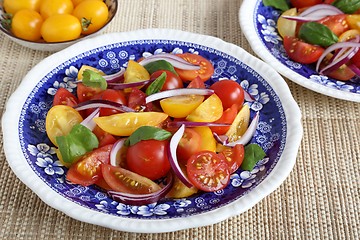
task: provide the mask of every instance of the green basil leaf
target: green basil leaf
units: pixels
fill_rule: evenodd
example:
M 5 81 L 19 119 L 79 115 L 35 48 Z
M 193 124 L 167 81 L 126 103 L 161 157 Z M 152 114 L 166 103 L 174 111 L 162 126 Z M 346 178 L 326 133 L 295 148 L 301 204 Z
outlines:
M 146 90 L 146 94 L 149 95 L 159 92 L 162 88 L 166 80 L 167 75 L 166 72 L 163 72 L 160 76 L 153 81 Z
M 337 0 L 333 2 L 332 5 L 338 8 L 345 13 L 350 14 L 356 12 L 360 7 L 360 0 Z
M 264 7 L 265 6 L 270 6 L 280 10 L 285 11 L 289 9 L 289 5 L 287 1 L 285 0 L 263 0 Z
M 241 169 L 250 171 L 253 170 L 253 169 L 258 161 L 262 160 L 266 155 L 262 148 L 259 145 L 255 144 L 247 144 L 249 145 L 245 146 L 245 152 L 244 159 L 241 165 Z
M 159 70 L 166 70 L 170 71 L 175 74 L 178 75 L 174 68 L 170 63 L 165 60 L 158 60 L 153 62 L 152 62 L 145 65 L 144 68 L 148 71 L 150 75 L 155 72 Z
M 91 151 L 99 146 L 99 142 L 95 134 L 86 127 L 80 124 L 75 124 L 68 135 L 60 136 L 56 137 L 56 141 L 63 160 L 64 162 L 68 163 L 72 163 L 76 161 L 80 157 L 86 153 Z
M 84 85 L 91 87 L 100 88 L 104 91 L 107 87 L 107 83 L 104 77 L 102 76 L 98 73 L 94 71 L 87 69 L 83 72 L 83 77 L 82 81 Z
M 318 45 L 325 47 L 327 47 L 333 44 L 338 42 L 338 37 L 326 26 L 322 24 L 315 22 L 309 22 L 302 24 L 302 25 L 299 30 L 299 38 L 300 38 L 306 42 L 311 44 Z
M 131 146 L 143 140 L 150 140 L 152 139 L 161 141 L 167 139 L 173 135 L 169 132 L 163 129 L 151 126 L 142 126 L 133 132 L 125 142 L 125 146 Z

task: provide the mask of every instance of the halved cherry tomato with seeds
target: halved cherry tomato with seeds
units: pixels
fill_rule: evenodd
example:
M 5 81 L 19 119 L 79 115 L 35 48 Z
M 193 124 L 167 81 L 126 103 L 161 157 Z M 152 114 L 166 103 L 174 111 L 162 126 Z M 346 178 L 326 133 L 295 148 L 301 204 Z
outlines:
M 291 59 L 297 62 L 305 64 L 308 64 L 316 62 L 320 57 L 324 51 L 322 47 L 303 42 L 303 41 L 297 38 L 288 36 L 285 36 L 283 40 L 284 47 L 286 51 L 290 58 Z
M 238 144 L 234 146 L 236 147 L 231 148 L 229 147 L 225 147 L 224 150 L 219 153 L 220 157 L 224 157 L 225 161 L 229 166 L 230 170 L 230 173 L 232 173 L 236 171 L 241 165 L 243 161 L 245 154 L 244 146 L 242 144 Z
M 185 53 L 183 54 L 179 54 L 177 55 L 181 57 L 188 62 L 200 66 L 200 70 L 191 70 L 175 69 L 178 74 L 183 81 L 191 81 L 198 77 L 203 81 L 205 82 L 207 80 L 212 76 L 214 72 L 214 68 L 211 62 L 205 58 L 199 55 L 190 53 Z
M 78 104 L 78 100 L 77 97 L 66 89 L 64 88 L 59 88 L 54 96 L 53 105 L 66 105 L 72 107 L 73 107 Z

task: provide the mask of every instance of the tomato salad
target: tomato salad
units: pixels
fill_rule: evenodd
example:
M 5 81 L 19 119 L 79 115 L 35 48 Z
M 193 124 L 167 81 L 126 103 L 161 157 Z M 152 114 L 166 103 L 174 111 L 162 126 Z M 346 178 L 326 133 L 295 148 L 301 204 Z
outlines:
M 175 55 L 164 53 L 151 56 L 137 61 L 129 60 L 126 69 L 111 75 L 107 75 L 98 69 L 85 65 L 79 68 L 76 95 L 63 88 L 59 88 L 54 96 L 53 105 L 46 116 L 46 131 L 49 138 L 56 147 L 59 160 L 68 168 L 66 179 L 72 183 L 88 186 L 94 184 L 105 190 L 113 199 L 130 204 L 144 204 L 154 202 L 164 197 L 177 198 L 187 197 L 199 191 L 211 192 L 223 189 L 228 185 L 231 174 L 239 169 L 252 170 L 256 163 L 266 155 L 258 144 L 249 144 L 256 129 L 259 118 L 259 112 L 250 120 L 250 109 L 246 102 L 253 100 L 237 82 L 228 79 L 217 81 L 206 88 L 206 82 L 214 72 L 213 64 L 207 59 L 197 54 L 187 53 Z
M 360 24 L 360 0 L 290 0 L 290 6 L 286 0 L 274 1 L 276 0 L 263 0 L 264 5 L 268 6 L 272 6 L 283 11 L 277 22 L 278 31 L 283 40 L 284 48 L 290 59 L 303 64 L 314 64 L 317 72 L 335 79 L 345 81 L 349 80 L 356 76 L 360 76 Z

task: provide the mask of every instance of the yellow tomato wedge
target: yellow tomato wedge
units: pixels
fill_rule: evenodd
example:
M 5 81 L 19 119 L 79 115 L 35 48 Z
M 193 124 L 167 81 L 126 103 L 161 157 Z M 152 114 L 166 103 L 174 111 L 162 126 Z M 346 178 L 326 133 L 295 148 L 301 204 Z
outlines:
M 170 191 L 166 196 L 169 198 L 183 198 L 188 197 L 196 193 L 199 190 L 194 187 L 188 188 L 179 178 L 174 175 L 174 182 L 172 187 Z M 186 172 L 186 168 L 182 171 L 185 173 Z
M 87 65 L 82 65 L 78 72 L 77 79 L 80 80 L 83 78 L 83 72 L 86 70 L 90 70 L 100 74 L 100 75 L 104 76 L 105 74 L 105 73 L 98 69 Z
M 348 14 L 346 17 L 346 21 L 349 25 L 351 30 L 352 29 L 355 29 L 360 30 L 360 14 Z
M 280 17 L 278 18 L 277 25 L 278 31 L 280 35 L 280 36 L 284 37 L 285 36 L 295 36 L 296 26 L 297 21 L 289 20 L 282 17 L 285 16 L 296 16 L 297 14 L 297 10 L 296 8 L 292 8 L 282 13 Z
M 202 103 L 204 99 L 204 96 L 196 95 L 185 95 L 183 96 L 177 96 L 164 99 L 160 101 L 160 105 L 161 105 L 163 111 L 170 116 L 176 118 L 185 118 Z
M 217 120 L 222 116 L 223 112 L 223 108 L 221 100 L 216 94 L 213 94 L 209 97 L 203 102 L 193 111 L 186 117 L 186 120 L 190 121 L 199 122 L 213 122 Z
M 202 140 L 201 143 L 199 151 L 207 150 L 209 151 L 216 152 L 217 141 L 216 140 L 213 135 L 213 133 L 209 127 L 194 127 L 193 130 L 195 130 L 200 136 Z
M 358 35 L 360 35 L 360 31 L 356 29 L 351 29 L 349 30 L 348 30 L 341 34 L 338 39 L 338 42 L 344 42 L 354 38 Z
M 74 125 L 80 123 L 83 119 L 79 112 L 74 109 L 74 108 L 64 105 L 54 105 L 48 112 L 46 118 L 45 126 L 47 135 L 51 141 L 55 146 L 58 146 L 55 140 L 57 136 L 63 136 L 68 134 L 71 130 Z
M 226 134 L 229 138 L 229 142 L 233 142 L 238 140 L 244 134 L 247 129 L 249 125 L 250 117 L 250 109 L 248 105 L 243 105 L 243 106 L 237 115 Z
M 150 75 L 146 69 L 141 65 L 135 61 L 131 60 L 129 60 L 127 68 L 124 74 L 124 82 L 127 83 L 138 82 L 148 80 L 150 79 Z
M 142 126 L 157 126 L 163 122 L 169 116 L 165 113 L 159 112 L 128 112 L 126 113 L 120 113 L 108 116 L 94 118 L 94 120 L 99 127 L 103 130 L 113 135 L 120 136 L 129 136 L 138 128 Z

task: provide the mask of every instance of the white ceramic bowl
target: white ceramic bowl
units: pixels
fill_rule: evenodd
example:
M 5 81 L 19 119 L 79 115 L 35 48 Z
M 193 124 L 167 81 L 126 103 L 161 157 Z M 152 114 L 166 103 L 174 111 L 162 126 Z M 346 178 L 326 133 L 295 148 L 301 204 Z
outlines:
M 12 40 L 17 43 L 23 46 L 36 50 L 45 51 L 49 51 L 53 52 L 61 50 L 75 43 L 84 39 L 90 38 L 99 34 L 104 31 L 109 24 L 114 18 L 117 12 L 118 6 L 118 0 L 104 0 L 109 9 L 109 15 L 107 23 L 103 27 L 97 31 L 91 34 L 87 35 L 83 35 L 78 39 L 70 41 L 62 42 L 49 43 L 45 42 L 36 42 L 25 40 L 15 36 L 4 24 L 0 24 L 0 29 L 2 33 L 3 33 Z M 3 1 L 0 1 L 0 23 L 6 18 L 5 13 L 3 6 Z

